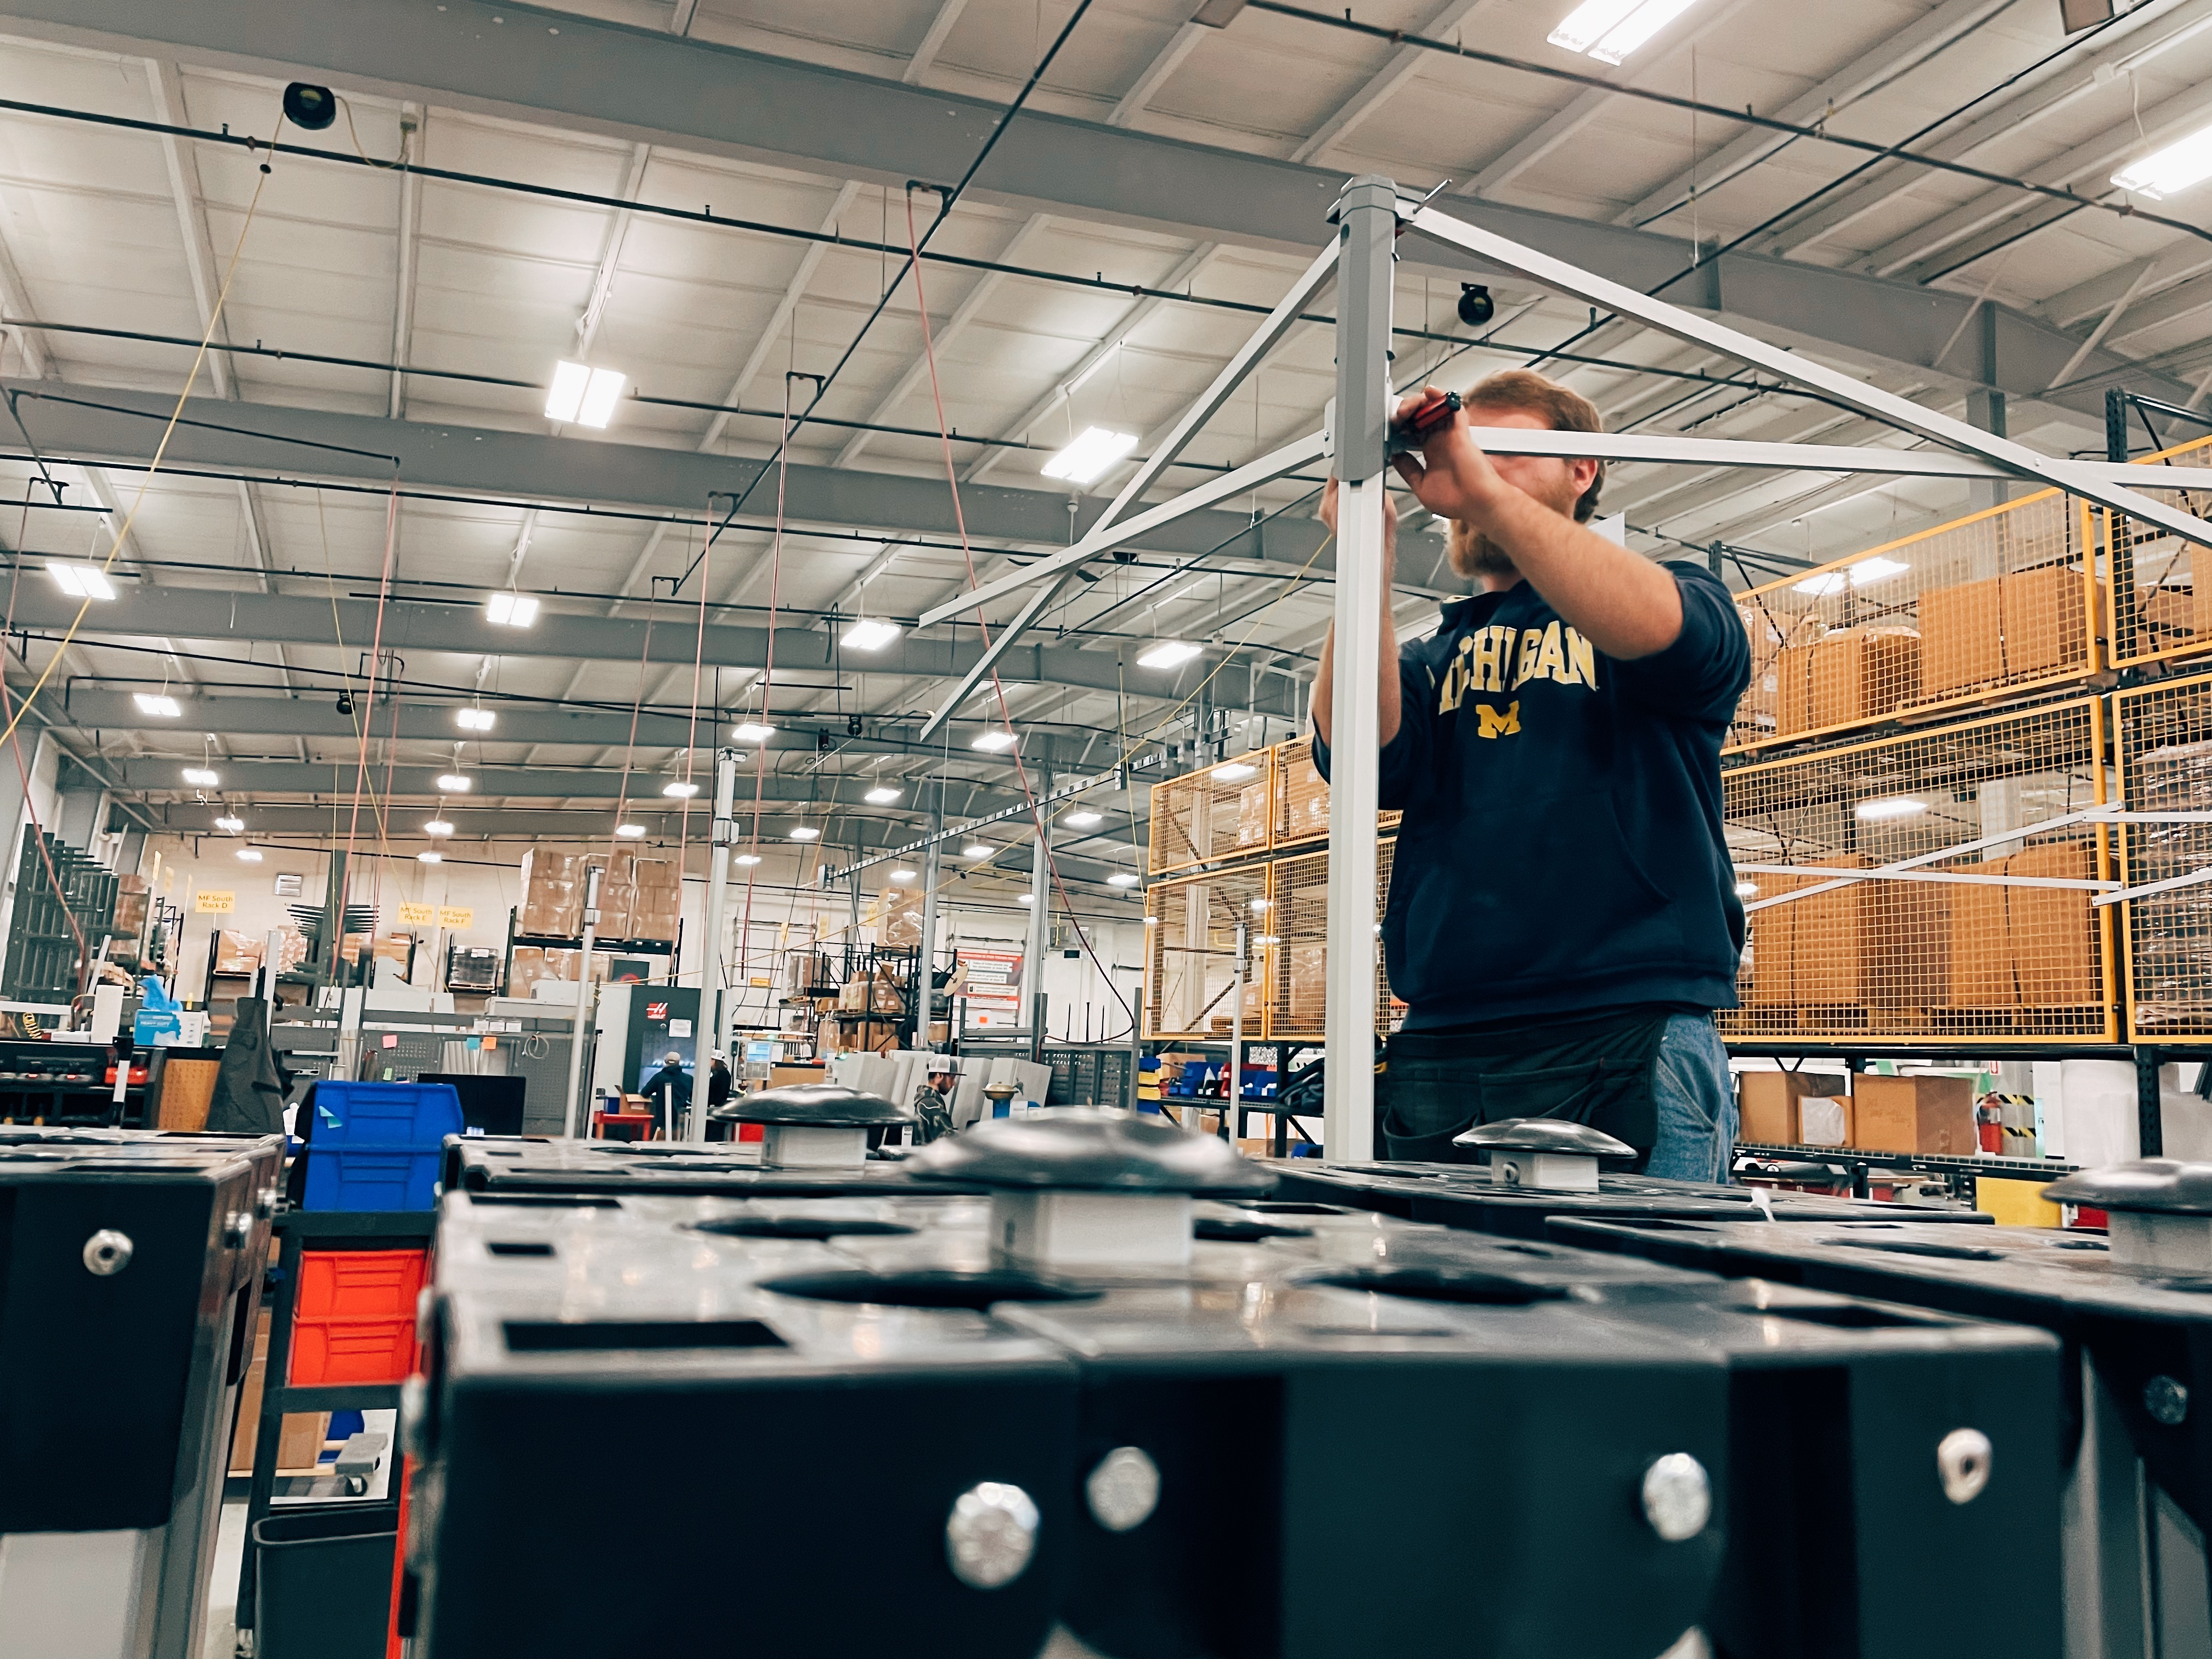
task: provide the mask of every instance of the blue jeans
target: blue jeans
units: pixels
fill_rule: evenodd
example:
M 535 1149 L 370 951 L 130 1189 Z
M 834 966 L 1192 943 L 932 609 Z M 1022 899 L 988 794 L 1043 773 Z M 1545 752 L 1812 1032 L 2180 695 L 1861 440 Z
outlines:
M 1709 1017 L 1677 1014 L 1669 1018 L 1661 1044 L 1654 1081 L 1654 1095 L 1657 1113 L 1657 1137 L 1644 1169 L 1652 1176 L 1707 1182 L 1728 1182 L 1737 1128 L 1737 1115 L 1727 1053 Z

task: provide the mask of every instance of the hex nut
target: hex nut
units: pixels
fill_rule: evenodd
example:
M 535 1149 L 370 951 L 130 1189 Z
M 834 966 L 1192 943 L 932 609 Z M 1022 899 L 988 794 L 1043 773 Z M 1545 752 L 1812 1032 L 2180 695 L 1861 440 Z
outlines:
M 87 1270 L 97 1276 L 112 1276 L 129 1266 L 135 1247 L 128 1236 L 116 1230 L 102 1229 L 88 1237 L 82 1249 L 82 1260 Z
M 1094 1468 L 1085 1481 L 1085 1496 L 1091 1513 L 1101 1527 L 1115 1534 L 1130 1532 L 1150 1518 L 1157 1508 L 1161 1489 L 1161 1474 L 1155 1462 L 1140 1448 L 1123 1445 L 1109 1452 Z
M 1644 1510 L 1655 1532 L 1666 1542 L 1686 1541 L 1703 1532 L 1711 1516 L 1711 1492 L 1708 1474 L 1698 1459 L 1687 1453 L 1674 1453 L 1656 1459 L 1646 1470 L 1640 1487 Z
M 1936 1454 L 1938 1473 L 1945 1496 L 1954 1504 L 1962 1505 L 1974 1501 L 1986 1487 L 1992 1470 L 1993 1448 L 1989 1437 L 1979 1430 L 1961 1427 L 1948 1433 L 1939 1443 Z
M 2144 1408 L 2155 1422 L 2166 1427 L 2178 1426 L 2185 1421 L 2188 1413 L 2189 1393 L 2186 1386 L 2172 1376 L 2162 1374 L 2153 1376 L 2143 1387 Z
M 952 1506 L 945 1528 L 948 1562 L 954 1577 L 973 1588 L 988 1590 L 1003 1587 L 1019 1578 L 1033 1558 L 1042 1517 L 1035 1504 L 1020 1486 L 1009 1483 L 984 1481 L 961 1493 Z

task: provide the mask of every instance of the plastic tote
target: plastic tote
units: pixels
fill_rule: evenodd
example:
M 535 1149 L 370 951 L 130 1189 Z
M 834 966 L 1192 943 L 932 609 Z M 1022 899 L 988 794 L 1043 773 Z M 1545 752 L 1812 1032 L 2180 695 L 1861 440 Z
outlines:
M 457 1091 L 451 1085 L 327 1080 L 316 1084 L 312 1103 L 314 1119 L 307 1152 L 308 1169 L 302 1202 L 306 1209 L 349 1211 L 416 1211 L 434 1208 L 442 1139 L 464 1131 L 464 1118 Z
M 271 1516 L 254 1524 L 251 1541 L 258 1553 L 254 1624 L 256 1659 L 384 1659 L 386 1651 L 398 1529 L 397 1506 L 380 1504 L 354 1510 Z

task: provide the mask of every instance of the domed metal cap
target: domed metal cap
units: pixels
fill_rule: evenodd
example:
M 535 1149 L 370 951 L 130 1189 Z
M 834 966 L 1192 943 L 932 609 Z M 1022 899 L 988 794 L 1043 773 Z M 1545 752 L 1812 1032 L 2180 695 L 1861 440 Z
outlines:
M 2185 1214 L 2212 1214 L 2212 1163 L 2145 1158 L 2075 1173 L 2051 1183 L 2044 1192 L 2051 1202 L 2085 1205 L 2109 1210 Z
M 1637 1155 L 1632 1147 L 1591 1127 L 1565 1120 L 1539 1116 L 1506 1120 L 1479 1124 L 1455 1138 L 1454 1145 L 1488 1151 L 1522 1151 L 1588 1157 L 1632 1158 Z
M 933 1141 L 906 1159 L 902 1168 L 918 1176 L 973 1183 L 989 1188 L 1105 1190 L 1132 1193 L 1248 1194 L 1272 1189 L 1275 1176 L 1213 1137 L 1188 1134 L 1156 1118 L 1091 1107 L 1066 1107 L 984 1121 L 958 1134 Z
M 714 1121 L 831 1127 L 860 1127 L 908 1122 L 915 1119 L 912 1109 L 872 1094 L 835 1085 L 805 1083 L 732 1097 L 708 1115 Z

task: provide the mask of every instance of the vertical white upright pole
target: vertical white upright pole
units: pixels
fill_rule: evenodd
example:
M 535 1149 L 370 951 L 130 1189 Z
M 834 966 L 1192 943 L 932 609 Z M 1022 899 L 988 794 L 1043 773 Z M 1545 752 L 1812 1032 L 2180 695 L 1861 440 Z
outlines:
M 1331 1161 L 1363 1161 L 1373 1157 L 1373 1075 L 1377 943 L 1376 924 L 1379 638 L 1385 606 L 1382 573 L 1394 246 L 1397 227 L 1395 185 L 1387 178 L 1366 174 L 1350 181 L 1337 204 L 1341 250 L 1339 265 L 1334 471 L 1340 481 L 1336 549 L 1325 1030 L 1327 1054 L 1323 1150 Z
M 927 1052 L 935 1048 L 928 1033 L 933 1010 L 933 975 L 937 922 L 937 890 L 941 873 L 941 842 L 943 829 L 942 781 L 938 787 L 939 801 L 932 818 L 932 837 L 926 849 L 922 868 L 923 896 L 916 990 L 917 1024 L 914 1041 L 915 1048 Z
M 594 866 L 588 868 L 579 965 L 580 978 L 573 1028 L 565 1132 L 568 1138 L 576 1138 L 584 1092 L 589 1083 L 584 1059 L 590 1043 L 593 987 L 592 962 L 603 868 Z M 581 1119 L 587 1133 L 590 1121 L 587 1115 Z
M 1238 1138 L 1241 1097 L 1241 1078 L 1243 1033 L 1243 1010 L 1248 968 L 1248 924 L 1240 919 L 1235 929 L 1230 1060 L 1225 1075 L 1224 1094 L 1224 1133 L 1233 1148 Z
M 704 950 L 702 957 L 699 1024 L 694 1029 L 708 1034 L 708 1049 L 731 1052 L 734 1007 L 738 994 L 732 978 L 727 917 L 728 875 L 733 828 L 733 800 L 738 757 L 735 750 L 725 747 L 716 752 L 709 866 L 703 911 Z M 707 1085 L 712 1066 L 702 1054 L 696 1068 L 694 1094 L 686 1139 L 704 1142 L 707 1117 Z
M 1030 1028 L 1031 1058 L 1041 1059 L 1047 1014 L 1042 981 L 1051 893 L 1046 797 L 1051 793 L 1048 777 L 1040 793 L 1035 818 L 1036 835 L 1033 850 L 1029 925 L 1025 939 L 1023 979 L 1027 1018 L 1022 1022 Z

